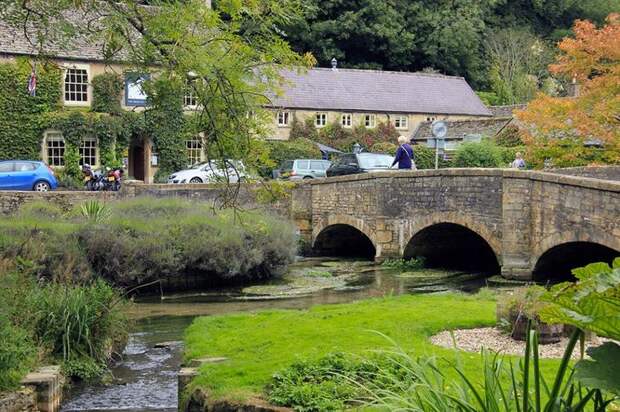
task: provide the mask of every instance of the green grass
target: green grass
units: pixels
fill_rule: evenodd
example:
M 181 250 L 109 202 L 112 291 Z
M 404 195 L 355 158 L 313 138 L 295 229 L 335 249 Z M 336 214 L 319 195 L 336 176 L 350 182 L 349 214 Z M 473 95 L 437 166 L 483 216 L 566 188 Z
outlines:
M 262 394 L 272 375 L 297 360 L 306 359 L 317 359 L 331 352 L 362 353 L 378 349 L 390 349 L 392 344 L 375 332 L 387 335 L 407 351 L 417 355 L 438 355 L 450 361 L 455 361 L 455 351 L 434 346 L 427 340 L 430 336 L 444 329 L 469 328 L 492 325 L 495 321 L 495 301 L 487 295 L 481 296 L 470 296 L 459 294 L 444 294 L 440 295 L 417 295 L 374 299 L 345 304 L 316 306 L 308 310 L 278 310 L 253 313 L 197 318 L 186 332 L 186 360 L 208 356 L 223 356 L 230 359 L 225 363 L 203 365 L 192 385 L 207 389 L 215 399 L 243 400 Z M 479 354 L 461 352 L 459 356 L 466 371 L 476 376 L 480 374 L 481 363 Z M 446 360 L 444 364 L 447 373 L 457 376 L 450 371 Z

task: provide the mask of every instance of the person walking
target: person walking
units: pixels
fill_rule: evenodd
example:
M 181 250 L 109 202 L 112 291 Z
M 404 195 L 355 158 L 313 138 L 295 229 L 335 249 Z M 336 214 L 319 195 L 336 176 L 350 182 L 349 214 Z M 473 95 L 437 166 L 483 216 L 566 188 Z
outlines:
M 515 159 L 511 164 L 511 168 L 513 168 L 524 169 L 526 166 L 524 159 L 522 158 L 522 154 L 519 152 L 518 151 L 515 155 Z
M 408 139 L 404 136 L 399 136 L 398 139 L 399 146 L 396 152 L 392 167 L 398 162 L 398 169 L 416 169 L 414 159 L 414 155 L 412 147 L 407 143 Z

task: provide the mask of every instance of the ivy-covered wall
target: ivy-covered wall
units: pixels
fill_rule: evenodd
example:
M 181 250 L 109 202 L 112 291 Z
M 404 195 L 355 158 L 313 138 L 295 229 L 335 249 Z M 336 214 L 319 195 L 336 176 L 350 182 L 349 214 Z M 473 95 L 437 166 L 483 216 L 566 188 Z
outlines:
M 28 60 L 18 59 L 16 63 L 0 64 L 0 160 L 11 159 L 36 159 L 40 158 L 42 136 L 45 129 L 46 114 L 58 110 L 61 96 L 61 71 L 56 67 L 50 64 L 46 65 L 42 64 L 37 64 L 37 92 L 35 97 L 29 95 L 27 87 L 31 71 L 31 66 Z

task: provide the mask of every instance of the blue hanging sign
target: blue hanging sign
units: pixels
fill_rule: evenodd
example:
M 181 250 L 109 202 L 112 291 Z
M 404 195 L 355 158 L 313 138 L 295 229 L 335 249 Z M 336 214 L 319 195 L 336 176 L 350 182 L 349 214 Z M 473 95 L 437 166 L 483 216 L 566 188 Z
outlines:
M 125 76 L 125 106 L 146 106 L 147 102 L 147 95 L 143 87 L 144 82 L 150 79 L 150 74 L 128 73 Z

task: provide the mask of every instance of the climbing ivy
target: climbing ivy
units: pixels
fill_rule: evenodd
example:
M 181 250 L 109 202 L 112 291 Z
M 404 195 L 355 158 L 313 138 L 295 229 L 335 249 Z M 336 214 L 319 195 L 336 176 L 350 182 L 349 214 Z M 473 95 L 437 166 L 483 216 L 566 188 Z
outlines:
M 27 86 L 32 67 L 27 59 L 19 59 L 14 63 L 0 63 L 0 160 L 17 158 L 26 159 L 36 159 L 40 158 L 42 135 L 45 128 L 43 115 L 57 109 L 60 101 L 60 91 L 61 71 L 52 64 L 44 64 L 40 63 L 36 65 L 37 81 L 36 96 L 29 96 Z
M 121 112 L 121 105 L 120 98 L 123 87 L 123 82 L 119 74 L 113 73 L 104 73 L 93 77 L 91 82 L 92 86 L 93 101 L 92 104 L 92 111 L 97 112 L 113 114 L 117 114 Z

